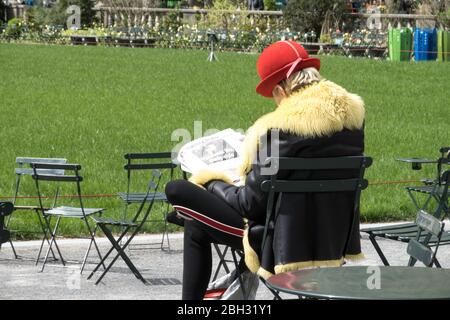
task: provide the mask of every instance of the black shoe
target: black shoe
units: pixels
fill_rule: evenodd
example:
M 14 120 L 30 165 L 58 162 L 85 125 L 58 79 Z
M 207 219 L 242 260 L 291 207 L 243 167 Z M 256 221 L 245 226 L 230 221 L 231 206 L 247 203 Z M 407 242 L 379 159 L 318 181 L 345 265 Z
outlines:
M 184 227 L 184 219 L 180 217 L 176 211 L 174 211 L 169 213 L 168 213 L 166 217 L 167 222 L 183 227 Z

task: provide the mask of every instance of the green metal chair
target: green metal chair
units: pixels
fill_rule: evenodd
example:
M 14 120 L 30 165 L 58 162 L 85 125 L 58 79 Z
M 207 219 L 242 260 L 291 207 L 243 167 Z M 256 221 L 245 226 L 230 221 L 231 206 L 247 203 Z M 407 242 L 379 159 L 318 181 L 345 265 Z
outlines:
M 93 227 L 89 224 L 88 217 L 95 215 L 101 215 L 105 209 L 99 208 L 85 208 L 82 197 L 81 186 L 83 178 L 79 173 L 81 169 L 81 165 L 77 164 L 63 164 L 41 163 L 30 163 L 33 170 L 33 178 L 35 181 L 40 210 L 46 222 L 49 229 L 50 241 L 43 263 L 41 271 L 43 271 L 47 262 L 49 254 L 52 249 L 53 245 L 55 245 L 62 263 L 65 267 L 65 262 L 63 258 L 58 245 L 56 239 L 60 225 L 61 219 L 76 219 L 82 221 L 89 235 L 90 242 L 83 259 L 80 273 L 82 273 L 86 264 L 92 245 L 94 244 L 98 257 L 102 260 L 101 254 L 95 239 L 95 234 L 98 226 Z M 80 207 L 64 206 L 54 204 L 53 208 L 47 209 L 44 205 L 44 198 L 40 188 L 43 181 L 49 184 L 58 183 L 74 184 L 76 186 L 77 200 Z M 73 174 L 69 175 L 60 175 L 52 174 L 48 172 L 41 170 L 63 170 Z M 51 218 L 56 217 L 56 223 L 53 230 L 50 228 L 51 224 Z
M 15 176 L 16 176 L 12 202 L 14 206 L 14 210 L 5 221 L 5 229 L 9 226 L 13 220 L 13 215 L 16 215 L 15 211 L 34 211 L 36 214 L 39 227 L 42 231 L 43 237 L 41 248 L 45 241 L 49 242 L 47 231 L 48 227 L 39 213 L 39 206 L 21 205 L 17 203 L 20 196 L 20 189 L 23 184 L 22 180 L 24 177 L 33 175 L 33 170 L 29 167 L 31 163 L 50 163 L 63 164 L 67 162 L 67 160 L 62 158 L 47 158 L 25 157 L 17 157 L 16 160 Z M 29 259 L 18 255 L 15 249 L 12 239 L 10 238 L 9 242 L 15 259 Z M 64 170 L 39 170 L 40 172 L 58 175 L 64 175 Z M 58 198 L 59 186 L 56 186 L 52 202 L 55 204 Z M 51 252 L 54 260 L 56 259 L 53 249 Z M 10 230 L 11 234 L 17 233 L 17 230 Z M 19 232 L 25 232 L 27 231 L 21 230 Z M 36 259 L 36 264 L 38 263 L 38 259 Z M 1 243 L 0 248 L 1 250 Z
M 423 186 L 410 186 L 406 187 L 408 194 L 419 212 L 423 211 L 427 212 L 431 202 L 436 200 L 437 204 L 432 216 L 441 221 L 450 214 L 448 203 L 448 178 L 445 173 L 441 172 L 443 165 L 448 164 L 448 156 L 444 154 L 445 155 L 436 161 L 424 160 L 418 159 L 419 162 L 411 162 L 413 167 L 420 168 L 423 163 L 437 163 L 438 175 L 436 179 L 427 179 Z M 389 266 L 389 262 L 376 239 L 380 238 L 388 239 L 397 241 L 408 242 L 416 237 L 420 229 L 416 222 L 409 222 L 400 224 L 361 229 L 361 232 L 366 233 L 384 265 Z M 429 237 L 422 234 L 420 239 L 424 241 L 423 245 L 433 246 L 450 244 L 450 233 L 444 231 L 439 240 L 436 236 Z M 413 193 L 417 192 L 428 195 L 426 199 L 421 206 Z M 436 266 L 440 266 L 439 261 L 435 259 Z M 410 261 L 411 265 L 414 265 L 415 261 Z M 444 151 L 443 147 L 440 151 Z
M 445 167 L 446 166 L 450 165 L 450 147 L 443 147 L 439 149 L 440 157 L 436 160 L 423 159 L 413 158 L 401 158 L 397 160 L 404 162 L 410 163 L 413 170 L 421 170 L 423 165 L 434 164 L 436 165 L 436 171 L 437 173 L 435 178 L 425 178 L 421 180 L 424 185 L 418 186 L 407 186 L 405 189 L 407 190 L 408 194 L 417 210 L 421 209 L 422 205 L 420 205 L 416 195 L 420 194 L 424 194 L 428 195 L 432 194 L 434 199 L 438 202 L 442 193 L 443 188 L 441 185 L 441 176 Z M 434 188 L 435 184 L 439 185 L 436 189 Z
M 408 244 L 407 252 L 410 256 L 409 265 L 413 265 L 418 260 L 422 262 L 426 266 L 431 268 L 434 264 L 439 267 L 440 266 L 436 258 L 436 256 L 444 229 L 445 224 L 441 221 L 433 216 L 422 210 L 417 215 L 416 223 L 418 227 L 417 235 L 415 239 L 411 239 Z M 436 244 L 433 249 L 431 246 L 427 245 L 430 237 L 436 237 Z M 422 237 L 423 232 L 425 232 L 427 236 Z
M 169 171 L 169 181 L 173 179 L 177 164 L 172 162 L 172 156 L 171 152 L 163 152 L 159 153 L 128 153 L 124 156 L 127 162 L 124 167 L 127 173 L 127 192 L 119 192 L 118 195 L 124 204 L 124 209 L 123 218 L 126 219 L 127 215 L 128 207 L 133 204 L 140 204 L 145 198 L 148 201 L 153 201 L 153 195 L 146 198 L 146 194 L 141 186 L 137 187 L 138 183 L 133 181 L 138 179 L 138 177 L 132 179 L 139 171 L 143 177 L 151 170 Z M 146 222 L 163 222 L 164 226 L 161 242 L 155 243 L 160 246 L 161 250 L 168 249 L 170 252 L 170 242 L 168 234 L 168 226 L 166 217 L 169 212 L 169 204 L 166 196 L 164 192 L 159 192 L 154 195 L 154 201 L 163 203 L 166 207 L 163 219 L 154 219 Z M 167 240 L 167 246 L 164 246 L 165 240 Z M 144 244 L 144 246 L 153 245 L 151 244 Z
M 266 164 L 272 167 L 275 165 L 278 169 L 277 173 L 270 176 L 270 179 L 263 181 L 261 185 L 262 190 L 268 193 L 268 200 L 266 218 L 264 227 L 256 228 L 254 232 L 258 233 L 251 236 L 262 238 L 261 250 L 265 250 L 266 241 L 269 233 L 272 231 L 277 220 L 277 209 L 279 206 L 278 200 L 283 198 L 278 195 L 285 193 L 322 193 L 354 192 L 355 196 L 353 210 L 350 214 L 351 222 L 346 243 L 344 249 L 343 255 L 345 255 L 352 231 L 359 222 L 359 208 L 361 191 L 368 187 L 368 182 L 364 177 L 365 170 L 372 165 L 372 158 L 363 156 L 349 156 L 345 157 L 315 158 L 271 158 L 267 159 Z M 355 173 L 349 178 L 312 180 L 307 179 L 299 180 L 280 180 L 278 177 L 279 172 L 286 171 L 302 171 L 309 172 L 313 171 L 342 170 L 351 170 Z M 261 280 L 272 293 L 276 299 L 280 299 L 279 293 L 267 286 L 265 280 L 261 278 Z
M 158 189 L 161 178 L 161 173 L 153 169 L 151 178 L 146 191 L 143 196 L 140 206 L 132 220 L 115 220 L 110 218 L 98 217 L 93 217 L 96 223 L 101 229 L 112 244 L 112 246 L 88 277 L 90 280 L 98 270 L 106 261 L 110 254 L 115 250 L 118 251 L 116 255 L 105 269 L 101 275 L 97 280 L 95 284 L 97 285 L 105 276 L 120 256 L 131 270 L 138 280 L 141 280 L 144 284 L 148 283 L 145 279 L 134 265 L 126 254 L 125 251 L 133 239 L 142 228 L 146 222 L 151 212 L 154 203 L 158 194 Z M 123 229 L 117 239 L 113 236 L 111 228 L 113 227 L 119 227 Z M 147 210 L 143 210 L 146 204 L 148 204 Z M 133 230 L 133 232 L 127 237 L 128 233 Z M 126 237 L 126 241 L 122 244 L 121 243 Z
M 378 243 L 376 238 L 384 238 L 392 240 L 406 242 L 408 243 L 412 240 L 417 238 L 423 245 L 433 247 L 450 244 L 450 232 L 444 232 L 438 237 L 431 233 L 424 232 L 423 228 L 418 224 L 417 221 L 396 225 L 362 229 L 361 232 L 367 233 L 371 242 L 385 266 L 389 266 L 389 263 Z M 426 213 L 431 200 L 434 199 L 439 189 L 439 200 L 436 208 L 431 216 L 441 222 L 448 215 L 448 190 L 450 179 L 449 171 L 445 171 L 441 176 L 440 183 L 435 183 L 432 190 L 429 194 L 427 199 L 423 207 L 419 209 L 418 219 L 420 218 L 422 213 Z M 440 267 L 438 260 L 434 257 L 434 264 L 438 267 Z M 415 262 L 414 260 L 410 260 L 408 265 L 413 266 Z M 427 212 L 427 217 L 430 216 Z

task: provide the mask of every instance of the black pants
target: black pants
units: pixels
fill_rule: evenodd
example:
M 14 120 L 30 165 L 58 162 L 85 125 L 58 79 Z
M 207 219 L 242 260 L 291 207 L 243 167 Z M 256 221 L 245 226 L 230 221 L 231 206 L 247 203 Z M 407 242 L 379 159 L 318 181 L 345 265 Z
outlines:
M 224 201 L 200 187 L 186 180 L 177 180 L 168 183 L 166 187 L 166 193 L 168 200 L 179 213 L 188 218 L 185 222 L 184 233 L 183 282 L 182 299 L 189 300 L 198 300 L 202 299 L 206 291 L 212 271 L 212 261 L 211 244 L 216 243 L 226 245 L 236 249 L 242 249 L 242 244 L 243 230 L 244 226 L 242 217 L 231 207 Z

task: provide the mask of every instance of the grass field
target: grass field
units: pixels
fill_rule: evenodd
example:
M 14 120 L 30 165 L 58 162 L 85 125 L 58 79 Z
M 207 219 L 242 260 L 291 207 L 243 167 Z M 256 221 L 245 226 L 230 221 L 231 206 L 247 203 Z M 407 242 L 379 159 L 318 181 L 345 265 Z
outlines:
M 274 108 L 274 103 L 255 94 L 254 88 L 258 81 L 255 66 L 257 55 L 230 53 L 220 53 L 218 63 L 206 63 L 207 52 L 174 50 L 0 44 L 0 110 L 1 114 L 0 197 L 13 194 L 15 156 L 63 157 L 83 165 L 85 180 L 83 186 L 85 194 L 113 194 L 125 188 L 126 179 L 123 156 L 126 152 L 152 152 L 169 150 L 179 141 L 171 141 L 171 132 L 180 127 L 193 132 L 195 119 L 203 121 L 203 129 L 248 128 L 258 117 Z M 450 144 L 450 63 L 402 63 L 323 56 L 321 75 L 364 97 L 366 104 L 366 154 L 374 157 L 374 165 L 366 172 L 370 182 L 417 179 L 435 176 L 434 168 L 413 172 L 410 167 L 395 160 L 399 156 L 438 157 L 438 147 Z M 415 212 L 401 184 L 391 185 L 371 185 L 364 193 L 362 201 L 362 219 L 368 221 L 409 219 Z M 87 206 L 100 206 L 108 209 L 109 214 L 119 214 L 122 204 L 115 198 L 87 199 Z M 35 220 L 23 213 L 17 213 L 14 225 L 20 227 Z M 32 181 L 23 182 L 23 194 L 35 195 L 35 190 Z M 64 224 L 62 230 L 69 235 L 78 233 L 78 224 Z M 35 203 L 36 200 L 20 200 L 24 203 Z

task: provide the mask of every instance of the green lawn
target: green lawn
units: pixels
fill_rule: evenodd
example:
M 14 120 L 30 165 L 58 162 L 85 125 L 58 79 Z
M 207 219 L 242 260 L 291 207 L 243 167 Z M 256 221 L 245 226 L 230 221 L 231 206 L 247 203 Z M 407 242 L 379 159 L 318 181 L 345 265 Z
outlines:
M 124 189 L 126 180 L 123 156 L 125 152 L 152 152 L 170 150 L 178 141 L 171 141 L 171 131 L 183 127 L 193 132 L 194 120 L 203 120 L 203 129 L 248 128 L 258 117 L 274 108 L 274 103 L 255 94 L 255 86 L 258 81 L 255 66 L 257 55 L 230 53 L 219 53 L 220 62 L 206 63 L 207 52 L 178 50 L 0 44 L 0 104 L 1 120 L 0 135 L 2 149 L 0 153 L 0 197 L 13 194 L 15 156 L 63 157 L 83 165 L 85 194 L 110 194 Z M 436 157 L 438 148 L 450 144 L 450 63 L 402 63 L 324 56 L 322 62 L 321 75 L 362 96 L 366 103 L 366 153 L 374 158 L 374 165 L 366 173 L 371 182 L 391 180 L 418 179 L 435 174 L 434 170 L 412 171 L 407 165 L 397 162 L 394 158 L 402 156 Z M 363 219 L 372 221 L 405 219 L 413 216 L 413 209 L 402 185 L 373 185 L 363 194 L 362 207 Z M 121 212 L 121 202 L 112 198 L 88 199 L 87 205 L 106 207 L 111 215 Z M 20 227 L 33 219 L 25 214 L 17 214 L 14 224 Z M 30 180 L 23 182 L 23 194 L 35 195 L 34 186 Z M 63 231 L 67 234 L 77 234 L 78 224 L 64 224 Z

